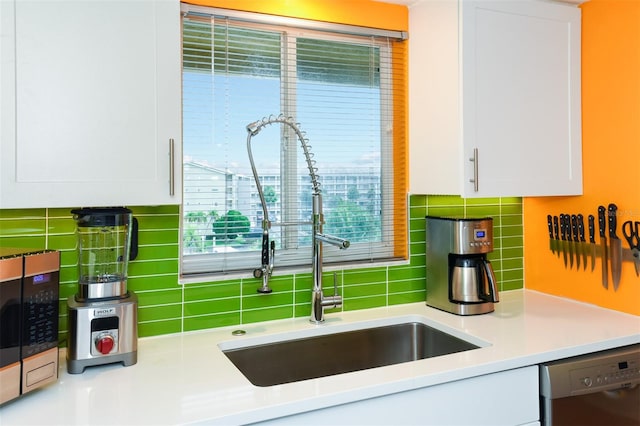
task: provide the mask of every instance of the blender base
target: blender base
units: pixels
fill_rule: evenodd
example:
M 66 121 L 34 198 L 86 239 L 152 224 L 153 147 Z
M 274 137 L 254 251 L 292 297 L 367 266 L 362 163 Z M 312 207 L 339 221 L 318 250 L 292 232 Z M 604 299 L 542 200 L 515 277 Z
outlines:
M 133 292 L 129 292 L 126 297 L 96 301 L 78 301 L 73 298 L 68 298 L 68 310 L 69 326 L 67 354 L 67 368 L 69 373 L 74 374 L 82 373 L 86 367 L 115 363 L 122 363 L 125 367 L 137 363 L 137 297 Z
M 137 351 L 135 352 L 112 355 L 99 358 L 86 359 L 82 360 L 75 360 L 67 359 L 67 371 L 71 374 L 79 374 L 83 373 L 86 367 L 115 363 L 121 362 L 125 366 L 130 366 L 137 363 Z

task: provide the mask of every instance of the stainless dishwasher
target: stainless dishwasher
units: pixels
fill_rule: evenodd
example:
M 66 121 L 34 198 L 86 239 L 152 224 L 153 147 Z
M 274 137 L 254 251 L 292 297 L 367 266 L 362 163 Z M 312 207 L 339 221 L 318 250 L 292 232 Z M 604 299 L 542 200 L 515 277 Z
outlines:
M 543 426 L 553 426 L 570 425 L 589 426 L 640 425 L 640 345 L 634 345 L 561 360 L 541 365 L 540 369 L 541 417 Z

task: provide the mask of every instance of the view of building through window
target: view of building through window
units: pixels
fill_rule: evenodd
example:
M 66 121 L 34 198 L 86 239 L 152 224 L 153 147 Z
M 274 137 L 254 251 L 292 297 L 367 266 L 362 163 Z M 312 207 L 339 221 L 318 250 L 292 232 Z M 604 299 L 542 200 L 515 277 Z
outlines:
M 391 173 L 389 165 L 383 163 L 391 151 L 389 116 L 391 99 L 385 85 L 384 45 L 364 38 L 350 39 L 314 33 L 294 36 L 286 32 L 224 21 L 185 19 L 183 49 L 183 123 L 184 132 L 183 255 L 202 265 L 207 254 L 207 266 L 193 267 L 195 271 L 215 272 L 257 266 L 260 250 L 263 212 L 248 158 L 246 126 L 266 116 L 283 114 L 294 118 L 309 140 L 324 200 L 325 232 L 349 239 L 352 243 L 351 256 L 370 256 L 372 242 L 382 247 L 385 236 L 385 202 L 389 203 L 384 173 Z M 279 253 L 276 259 L 282 262 L 307 263 L 311 236 L 311 183 L 298 138 L 276 125 L 270 125 L 252 139 L 251 145 L 272 226 L 271 234 Z

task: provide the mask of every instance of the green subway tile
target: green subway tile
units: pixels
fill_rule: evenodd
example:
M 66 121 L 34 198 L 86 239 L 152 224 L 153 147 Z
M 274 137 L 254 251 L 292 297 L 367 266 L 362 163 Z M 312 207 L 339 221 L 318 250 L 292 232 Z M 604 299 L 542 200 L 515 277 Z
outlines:
M 129 276 L 142 275 L 151 275 L 178 274 L 178 259 L 156 260 L 148 261 L 137 259 L 129 263 Z
M 294 307 L 294 317 L 298 318 L 299 317 L 310 317 L 311 313 L 311 304 L 309 303 L 307 304 L 296 304 Z
M 78 281 L 78 271 L 75 265 L 71 267 L 61 267 L 60 272 L 60 281 L 63 282 L 70 282 L 77 283 Z
M 219 299 L 197 302 L 189 302 L 184 304 L 184 313 L 186 317 L 205 315 L 216 313 L 231 312 L 240 310 L 240 298 L 230 298 L 228 299 Z
M 521 289 L 524 287 L 522 281 L 513 281 L 511 282 L 504 282 L 500 284 L 501 291 L 507 291 L 512 290 Z
M 426 206 L 427 199 L 427 195 L 411 195 L 409 198 L 409 204 L 411 207 L 418 206 Z
M 293 305 L 293 292 L 275 292 L 268 294 L 257 294 L 243 297 L 242 302 L 242 309 L 255 309 L 269 307 L 288 305 Z
M 219 298 L 240 297 L 240 280 L 236 281 L 226 281 L 214 284 L 204 285 L 189 284 L 185 286 L 184 294 L 185 302 L 186 302 Z
M 414 292 L 407 293 L 391 294 L 388 297 L 388 301 L 389 305 L 396 305 L 401 304 L 421 302 L 425 302 L 426 298 L 426 292 L 423 288 L 423 290 Z
M 426 286 L 426 277 L 421 277 L 423 278 L 418 278 L 406 280 L 390 282 L 388 286 L 389 290 L 389 294 L 398 293 L 418 291 L 424 290 Z
M 75 296 L 78 292 L 78 286 L 77 281 L 67 284 L 59 284 L 59 296 L 61 300 L 61 303 L 64 303 L 66 307 L 66 299 Z
M 375 283 L 386 282 L 386 268 L 370 268 L 372 269 L 354 270 L 344 271 L 344 278 L 343 282 L 345 286 L 353 284 Z M 331 277 L 326 277 L 327 274 L 324 274 L 325 278 L 323 279 L 327 280 Z M 332 282 L 331 280 L 326 282 Z
M 150 322 L 140 322 L 138 325 L 138 333 L 139 337 L 149 337 L 154 336 L 181 332 L 181 327 L 182 319 L 168 319 L 166 320 Z
M 495 217 L 499 216 L 500 212 L 500 207 L 497 205 L 479 205 L 477 206 L 468 206 L 466 210 L 467 210 L 466 215 L 470 217 Z M 494 220 L 494 226 L 495 224 L 495 218 Z
M 46 209 L 0 209 L 0 219 L 7 219 L 16 218 L 20 219 L 39 218 L 44 218 L 46 215 Z M 2 220 L 0 220 L 0 231 L 2 228 Z
M 170 214 L 179 215 L 179 205 L 166 205 L 164 206 L 133 206 L 129 207 L 132 211 L 133 215 L 140 215 L 163 214 Z
M 514 258 L 518 257 L 522 258 L 524 253 L 524 248 L 521 246 L 516 246 L 504 245 L 501 250 L 501 253 L 504 258 Z
M 466 197 L 465 202 L 467 206 L 482 205 L 498 205 L 500 202 L 500 198 L 488 197 L 484 197 L 486 198 L 467 198 Z
M 426 274 L 425 268 L 413 267 L 409 266 L 407 267 L 401 266 L 403 267 L 395 267 L 389 268 L 388 278 L 390 282 L 399 280 L 403 280 L 417 278 L 424 278 Z
M 295 280 L 295 289 L 296 291 L 301 290 L 305 290 L 309 291 L 312 289 L 313 285 L 312 278 L 312 274 L 308 273 L 303 273 L 305 274 L 296 274 L 294 278 Z
M 236 325 L 241 324 L 241 317 L 240 312 L 230 312 L 228 313 L 218 314 L 199 317 L 190 317 L 184 319 L 184 331 L 194 331 Z
M 138 298 L 139 306 L 148 306 L 181 303 L 181 290 L 177 289 L 178 290 L 162 290 L 160 291 L 136 292 Z
M 523 208 L 521 203 L 519 204 L 511 204 L 505 205 L 504 203 L 501 207 L 501 214 L 504 215 L 522 215 L 523 213 Z
M 501 218 L 501 226 L 504 227 L 511 227 L 520 229 L 520 232 L 522 232 L 523 219 L 522 215 L 502 215 Z
M 345 299 L 349 298 L 371 296 L 378 295 L 382 295 L 386 294 L 387 283 L 384 282 L 377 284 L 355 285 L 345 286 L 343 290 L 343 296 Z
M 136 292 L 141 291 L 166 290 L 174 290 L 179 289 L 182 287 L 178 284 L 176 275 L 167 275 L 163 276 L 159 275 L 149 276 L 134 276 L 130 274 L 127 281 L 128 288 Z
M 424 206 L 420 206 L 418 207 L 411 207 L 409 211 L 409 218 L 411 219 L 411 223 L 414 219 L 423 219 L 426 215 L 426 207 Z
M 457 206 L 453 207 L 449 206 L 429 206 L 428 208 L 427 215 L 432 216 L 440 217 L 457 216 L 462 216 L 464 213 L 464 208 L 461 204 L 461 206 Z
M 177 259 L 179 256 L 179 246 L 174 244 L 168 245 L 139 246 L 138 252 L 137 259 L 144 260 L 152 260 L 173 259 Z
M 523 269 L 523 260 L 520 258 L 508 259 L 504 259 L 504 258 L 501 260 L 502 264 L 502 268 L 505 269 Z
M 502 238 L 502 241 L 503 247 L 516 247 L 523 246 L 524 243 L 522 235 L 516 235 L 514 236 L 506 236 Z
M 429 208 L 441 206 L 451 207 L 456 206 L 462 207 L 464 203 L 464 199 L 462 197 L 453 195 L 431 195 L 427 197 L 427 204 Z
M 172 318 L 182 318 L 182 304 L 174 304 L 170 305 L 147 307 L 138 307 L 138 322 L 164 320 Z
M 0 236 L 0 247 L 19 248 L 45 248 L 46 244 L 46 236 L 16 236 L 10 237 Z
M 515 205 L 522 206 L 522 198 L 520 197 L 502 197 L 500 200 L 501 204 L 506 205 Z
M 289 306 L 280 306 L 269 308 L 250 310 L 242 310 L 242 323 L 245 324 L 267 321 L 282 319 L 291 318 L 293 312 L 293 308 L 290 304 Z
M 49 248 L 57 250 L 67 250 L 71 252 L 75 257 L 75 248 L 77 244 L 77 239 L 75 235 L 71 234 L 59 234 L 55 235 L 49 235 Z
M 410 244 L 409 249 L 409 253 L 412 258 L 415 256 L 424 256 L 426 253 L 426 246 L 425 242 L 419 242 L 421 243 L 413 244 L 415 243 Z
M 178 244 L 179 236 L 178 232 L 175 230 L 140 230 L 139 228 L 138 235 L 138 241 L 139 245 L 171 244 Z
M 134 216 L 138 219 L 139 229 L 160 229 L 169 230 L 174 229 L 174 232 L 176 232 L 180 225 L 180 217 L 177 215 L 145 215 L 141 216 Z
M 269 282 L 269 287 L 272 289 L 273 293 L 285 292 L 289 292 L 293 290 L 293 275 L 288 275 L 286 276 L 272 276 Z M 262 279 L 249 278 L 242 280 L 242 293 L 245 295 L 262 295 L 257 290 L 262 287 Z
M 514 281 L 518 280 L 519 281 L 523 280 L 523 270 L 515 269 L 513 270 L 503 270 L 502 273 L 502 280 L 505 281 Z
M 0 228 L 3 236 L 15 236 L 38 235 L 46 233 L 46 220 L 43 218 L 34 218 L 30 219 L 19 218 L 15 219 L 4 219 L 0 221 Z
M 373 296 L 369 297 L 354 299 L 350 299 L 344 300 L 343 307 L 344 311 L 349 311 L 365 309 L 386 306 L 386 296 Z
M 57 218 L 49 218 L 48 223 L 48 232 L 54 234 L 67 234 L 71 235 L 75 237 L 76 226 L 75 222 L 71 217 L 67 218 Z

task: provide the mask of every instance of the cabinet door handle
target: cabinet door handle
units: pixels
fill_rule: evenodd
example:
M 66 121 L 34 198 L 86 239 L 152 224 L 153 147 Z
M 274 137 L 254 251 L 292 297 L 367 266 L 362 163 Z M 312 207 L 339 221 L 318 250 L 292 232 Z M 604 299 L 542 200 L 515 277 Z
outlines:
M 175 171 L 174 161 L 175 153 L 175 145 L 174 140 L 172 137 L 169 141 L 169 195 L 174 197 L 175 193 L 175 175 L 174 177 Z
M 468 180 L 474 184 L 474 192 L 478 192 L 479 188 L 478 175 L 478 149 L 474 147 L 473 153 L 473 157 L 468 160 L 474 163 L 473 175 L 473 179 Z

